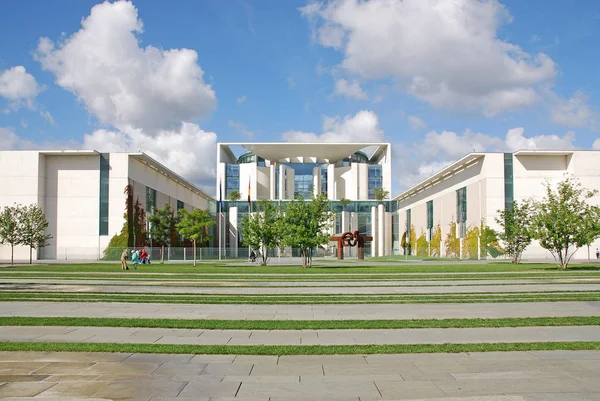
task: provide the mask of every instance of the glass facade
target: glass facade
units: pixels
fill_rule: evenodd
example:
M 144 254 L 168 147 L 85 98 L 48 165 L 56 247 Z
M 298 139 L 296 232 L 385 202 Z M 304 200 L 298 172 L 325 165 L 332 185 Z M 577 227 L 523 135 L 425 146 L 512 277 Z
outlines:
M 322 165 L 321 168 L 321 193 L 323 194 L 327 194 L 327 165 Z
M 505 204 L 505 209 L 512 209 L 512 205 L 514 200 L 514 191 L 513 168 L 513 157 L 512 153 L 504 153 L 504 182 Z
M 406 235 L 406 241 L 409 242 L 410 240 L 410 229 L 412 224 L 411 219 L 411 209 L 407 209 L 409 210 L 406 210 L 406 225 L 405 229 Z
M 313 194 L 313 170 L 315 167 L 320 169 L 322 177 L 323 175 L 323 164 L 313 163 L 285 163 L 283 165 L 294 170 L 294 191 L 293 198 L 297 198 L 301 196 L 306 199 L 312 198 Z M 290 193 L 287 197 L 291 197 Z
M 368 199 L 375 199 L 374 193 L 376 188 L 382 188 L 382 165 L 368 165 Z
M 234 191 L 239 191 L 240 187 L 239 182 L 239 165 L 233 164 L 226 164 L 225 188 L 225 198 L 228 199 L 231 192 Z
M 278 166 L 276 166 L 275 171 L 275 194 L 274 199 L 279 199 L 279 183 L 280 171 L 280 167 Z
M 432 200 L 427 202 L 426 207 L 427 205 L 427 227 L 429 235 L 427 239 L 429 241 L 431 240 L 433 229 L 434 224 L 433 209 L 433 202 Z
M 179 200 L 177 200 L 177 213 L 180 210 L 185 208 L 184 202 L 183 202 Z
M 110 154 L 106 153 L 102 153 L 100 156 L 100 176 L 99 209 L 99 235 L 108 235 L 108 223 L 109 201 L 109 178 Z
M 238 164 L 249 163 L 257 163 L 258 167 L 259 166 L 265 167 L 265 159 L 257 156 L 251 152 L 249 152 L 242 155 L 238 158 Z
M 156 190 L 149 187 L 146 187 L 146 213 L 149 214 L 153 214 L 156 208 Z
M 457 233 L 459 238 L 464 238 L 466 235 L 467 206 L 467 194 L 466 187 L 462 187 L 456 191 L 457 197 Z

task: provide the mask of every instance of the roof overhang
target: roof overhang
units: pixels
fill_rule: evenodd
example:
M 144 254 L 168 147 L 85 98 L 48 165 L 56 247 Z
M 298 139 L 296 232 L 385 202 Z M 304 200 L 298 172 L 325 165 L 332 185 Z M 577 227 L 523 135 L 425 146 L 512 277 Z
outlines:
M 554 150 L 520 150 L 514 153 L 515 156 L 568 156 L 572 155 L 574 151 Z
M 100 152 L 93 150 L 45 150 L 38 153 L 49 156 L 85 156 L 96 155 L 100 154 Z
M 307 161 L 319 163 L 334 163 L 350 156 L 354 153 L 364 148 L 374 146 L 378 149 L 371 155 L 371 159 L 379 155 L 386 150 L 389 144 L 385 143 L 298 143 L 278 142 L 276 143 L 220 143 L 219 145 L 227 149 L 231 146 L 239 146 L 269 161 L 284 162 L 302 162 Z

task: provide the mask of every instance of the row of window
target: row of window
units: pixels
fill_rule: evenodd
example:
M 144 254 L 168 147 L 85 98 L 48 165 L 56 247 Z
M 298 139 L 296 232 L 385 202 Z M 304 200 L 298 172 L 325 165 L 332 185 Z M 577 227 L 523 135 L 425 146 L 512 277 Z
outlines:
M 456 205 L 457 227 L 457 234 L 460 238 L 464 238 L 466 235 L 467 207 L 467 194 L 466 187 L 462 187 L 456 191 Z M 428 240 L 431 240 L 434 226 L 434 215 L 433 200 L 429 200 L 426 204 L 427 222 Z M 410 240 L 411 216 L 411 208 L 406 211 L 406 224 L 405 229 L 407 242 Z

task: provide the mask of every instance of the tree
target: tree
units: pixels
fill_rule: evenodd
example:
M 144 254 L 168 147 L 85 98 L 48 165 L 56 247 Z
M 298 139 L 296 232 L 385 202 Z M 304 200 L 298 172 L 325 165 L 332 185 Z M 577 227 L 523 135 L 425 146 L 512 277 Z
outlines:
M 14 264 L 14 246 L 20 244 L 22 240 L 22 234 L 20 228 L 20 222 L 22 213 L 22 209 L 21 205 L 17 205 L 13 206 L 5 206 L 0 214 L 0 244 L 9 244 L 11 247 L 11 265 Z
M 382 202 L 385 200 L 389 198 L 389 191 L 386 190 L 382 188 L 375 188 L 373 193 L 374 197 L 377 201 Z
M 477 259 L 478 255 L 478 245 L 481 245 L 479 237 L 480 237 L 480 227 L 472 225 L 467 229 L 464 241 L 463 252 L 462 257 L 464 258 Z
M 587 232 L 589 225 L 587 220 L 597 218 L 596 208 L 586 202 L 597 193 L 583 188 L 579 182 L 570 176 L 566 176 L 557 186 L 555 191 L 546 181 L 546 195 L 542 200 L 534 203 L 534 214 L 532 219 L 533 237 L 538 240 L 541 246 L 551 252 L 557 264 L 561 269 L 566 270 L 571 259 L 578 248 L 590 242 L 590 236 Z
M 280 247 L 282 238 L 281 226 L 281 214 L 279 208 L 274 204 L 266 200 L 259 200 L 256 212 L 249 215 L 244 216 L 241 223 L 242 242 L 244 246 L 249 246 L 251 249 L 259 251 L 262 266 L 266 266 L 268 262 L 268 249 Z
M 585 227 L 584 234 L 582 238 L 582 242 L 577 245 L 580 247 L 587 246 L 588 250 L 588 263 L 590 258 L 590 247 L 593 242 L 600 237 L 600 207 L 596 206 L 592 206 L 590 211 L 590 215 L 585 219 L 584 223 Z
M 498 210 L 499 215 L 495 220 L 503 229 L 497 233 L 499 238 L 503 241 L 506 252 L 511 258 L 512 264 L 519 264 L 521 260 L 522 254 L 527 247 L 531 242 L 533 238 L 532 224 L 533 206 L 530 201 L 526 200 L 521 202 L 513 201 L 511 209 Z
M 184 238 L 191 239 L 193 243 L 194 260 L 193 265 L 196 266 L 196 246 L 199 242 L 201 246 L 205 241 L 210 240 L 211 236 L 207 232 L 207 228 L 215 224 L 215 223 L 211 218 L 207 210 L 197 209 L 190 212 L 184 209 L 178 211 L 180 220 L 177 225 L 177 230 Z
M 498 242 L 498 236 L 497 232 L 485 224 L 485 220 L 482 218 L 480 229 L 480 257 L 485 258 L 488 254 L 495 258 L 504 254 L 504 251 Z
M 164 263 L 164 251 L 165 245 L 170 245 L 173 236 L 176 232 L 178 217 L 171 208 L 170 204 L 166 203 L 163 209 L 157 209 L 154 214 L 148 217 L 148 221 L 150 222 L 150 234 L 154 240 L 161 244 L 161 263 Z
M 342 209 L 345 211 L 347 206 L 352 202 L 348 199 L 344 197 L 338 202 L 342 205 Z
M 312 257 L 314 248 L 327 244 L 330 240 L 330 236 L 329 232 L 333 216 L 329 209 L 329 202 L 324 194 L 320 194 L 309 201 L 304 200 L 301 196 L 299 200 L 293 200 L 289 202 L 285 210 L 285 214 L 281 220 L 282 236 L 282 245 L 300 249 L 302 260 L 302 266 L 306 268 L 312 266 Z
M 449 231 L 444 242 L 445 249 L 445 253 L 447 257 L 451 257 L 460 258 L 460 238 L 457 237 L 457 223 L 451 220 L 449 227 Z
M 441 243 L 442 237 L 441 226 L 439 223 L 434 227 L 430 243 L 430 253 L 432 253 L 428 256 L 435 256 L 440 257 L 441 255 Z
M 118 260 L 124 248 L 133 248 L 145 246 L 147 244 L 146 221 L 146 213 L 138 197 L 133 203 L 133 186 L 127 185 L 124 191 L 126 195 L 124 219 L 125 221 L 120 233 L 113 236 L 104 252 L 103 260 Z
M 230 192 L 228 198 L 231 201 L 236 202 L 240 200 L 241 199 L 241 195 L 238 190 L 234 190 Z
M 416 242 L 417 248 L 417 255 L 420 256 L 428 256 L 429 248 L 429 242 L 428 242 L 426 237 L 425 232 L 421 231 L 421 233 Z
M 29 257 L 30 265 L 32 262 L 32 250 L 46 245 L 46 241 L 52 238 L 52 236 L 44 233 L 49 224 L 42 209 L 36 204 L 22 207 L 21 212 L 19 228 L 21 232 L 21 239 L 20 244 L 29 246 Z

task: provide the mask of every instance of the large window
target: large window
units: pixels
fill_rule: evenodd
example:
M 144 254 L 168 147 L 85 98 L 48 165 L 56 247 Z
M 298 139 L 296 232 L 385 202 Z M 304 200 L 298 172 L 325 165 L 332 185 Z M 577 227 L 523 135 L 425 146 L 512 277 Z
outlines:
M 278 164 L 275 169 L 275 194 L 274 199 L 279 199 L 279 187 L 280 167 Z
M 152 188 L 148 187 L 146 187 L 146 213 L 149 214 L 153 214 L 156 208 L 156 190 Z
M 456 191 L 457 195 L 457 234 L 459 238 L 464 238 L 466 235 L 467 206 L 467 194 L 466 187 L 462 187 Z
M 233 164 L 226 164 L 226 171 L 225 184 L 226 188 L 225 193 L 225 198 L 228 199 L 231 192 L 234 191 L 239 191 L 240 188 L 239 183 L 239 165 Z
M 315 167 L 320 169 L 321 178 L 323 175 L 323 165 L 316 163 L 286 163 L 285 166 L 294 170 L 294 192 L 293 197 L 296 198 L 300 196 L 306 199 L 312 198 L 314 190 L 313 171 Z M 289 193 L 287 197 L 291 197 Z M 323 182 L 321 187 L 323 189 Z M 326 179 L 325 184 L 326 186 Z
M 409 210 L 406 210 L 406 225 L 405 229 L 406 235 L 406 241 L 407 243 L 410 242 L 410 233 L 412 224 L 411 219 L 411 209 L 407 209 Z
M 179 212 L 179 210 L 184 209 L 185 209 L 185 205 L 183 201 L 177 200 L 177 212 Z
M 382 188 L 382 165 L 368 165 L 368 199 L 375 199 L 375 188 Z
M 321 193 L 323 194 L 327 194 L 327 165 L 322 165 L 321 168 Z
M 432 234 L 434 222 L 433 211 L 433 202 L 432 200 L 427 202 L 427 222 L 428 236 L 427 241 L 431 241 Z
M 108 235 L 108 223 L 109 201 L 109 159 L 110 155 L 107 153 L 102 153 L 100 156 L 100 184 L 99 217 L 99 235 Z
M 504 153 L 504 181 L 505 203 L 505 209 L 512 209 L 512 206 L 514 198 L 514 191 L 513 168 L 513 157 L 512 153 Z

